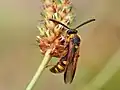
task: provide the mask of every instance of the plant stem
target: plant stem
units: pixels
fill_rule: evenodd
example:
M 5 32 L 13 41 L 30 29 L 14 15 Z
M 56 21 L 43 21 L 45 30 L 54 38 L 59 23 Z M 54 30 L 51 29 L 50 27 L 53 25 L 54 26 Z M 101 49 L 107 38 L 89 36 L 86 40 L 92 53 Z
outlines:
M 42 62 L 39 66 L 37 71 L 28 85 L 25 90 L 32 90 L 32 89 L 34 86 L 36 82 L 44 70 L 46 66 L 49 62 L 51 58 L 50 54 L 51 50 L 52 49 L 48 49 L 45 54 L 44 58 Z

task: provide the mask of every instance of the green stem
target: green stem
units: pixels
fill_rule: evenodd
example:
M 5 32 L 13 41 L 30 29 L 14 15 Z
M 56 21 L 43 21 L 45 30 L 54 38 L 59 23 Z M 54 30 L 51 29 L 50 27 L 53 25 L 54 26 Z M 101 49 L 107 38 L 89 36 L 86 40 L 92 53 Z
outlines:
M 51 50 L 52 49 L 50 49 L 46 51 L 44 58 L 42 62 L 39 66 L 37 71 L 28 85 L 25 90 L 32 90 L 32 89 L 34 86 L 36 82 L 37 81 L 44 70 L 46 66 L 49 62 L 51 58 L 50 54 Z

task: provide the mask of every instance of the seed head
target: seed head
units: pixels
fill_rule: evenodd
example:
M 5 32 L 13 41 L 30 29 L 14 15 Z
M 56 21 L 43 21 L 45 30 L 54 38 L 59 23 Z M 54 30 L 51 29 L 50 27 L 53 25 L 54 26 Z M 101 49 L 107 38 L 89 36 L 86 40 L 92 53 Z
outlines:
M 37 27 L 40 32 L 40 35 L 36 37 L 36 40 L 39 45 L 40 49 L 40 51 L 44 54 L 46 53 L 47 49 L 53 48 L 52 49 L 51 56 L 56 57 L 60 57 L 62 52 L 66 52 L 65 47 L 65 38 L 64 34 L 66 30 L 66 28 L 65 28 L 61 25 L 55 23 L 51 21 L 49 21 L 49 19 L 53 19 L 58 21 L 68 26 L 72 23 L 75 17 L 74 13 L 73 15 L 73 10 L 72 5 L 70 1 L 71 0 L 43 0 L 42 12 L 41 13 L 43 23 L 42 23 L 39 25 Z

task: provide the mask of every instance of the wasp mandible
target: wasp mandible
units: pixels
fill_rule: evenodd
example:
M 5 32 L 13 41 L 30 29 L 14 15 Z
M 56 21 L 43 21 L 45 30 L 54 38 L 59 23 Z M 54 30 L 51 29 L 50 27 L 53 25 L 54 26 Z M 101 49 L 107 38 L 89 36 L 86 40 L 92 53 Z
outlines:
M 49 70 L 53 73 L 60 73 L 64 72 L 64 80 L 65 84 L 70 83 L 72 83 L 75 73 L 78 59 L 79 55 L 79 50 L 81 39 L 79 35 L 78 36 L 78 32 L 77 29 L 82 26 L 93 21 L 95 21 L 95 19 L 91 19 L 81 24 L 75 28 L 71 29 L 73 28 L 70 28 L 62 23 L 53 19 L 49 19 L 49 20 L 54 22 L 55 23 L 59 24 L 63 26 L 67 29 L 68 29 L 66 33 L 67 33 L 67 35 L 65 39 L 66 46 L 65 46 L 66 48 L 64 49 L 67 49 L 67 53 L 65 54 L 63 54 L 63 57 L 62 55 L 59 61 L 58 61 L 56 65 L 55 65 Z

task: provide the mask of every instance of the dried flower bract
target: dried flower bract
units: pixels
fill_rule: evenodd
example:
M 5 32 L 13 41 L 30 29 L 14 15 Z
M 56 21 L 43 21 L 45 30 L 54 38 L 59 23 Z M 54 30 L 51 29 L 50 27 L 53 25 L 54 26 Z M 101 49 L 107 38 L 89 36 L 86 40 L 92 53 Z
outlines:
M 53 19 L 59 21 L 64 24 L 68 26 L 73 22 L 75 15 L 73 13 L 72 5 L 70 1 L 68 0 L 43 0 L 43 9 L 41 13 L 43 23 L 42 23 L 36 27 L 39 29 L 40 33 L 39 37 L 38 35 L 36 39 L 36 40 L 39 45 L 40 49 L 40 52 L 41 50 L 42 54 L 45 54 L 48 49 L 52 49 L 51 53 L 50 53 L 52 57 L 61 57 L 61 53 L 63 52 L 67 52 L 65 48 L 65 32 L 66 28 L 65 28 L 61 25 L 57 23 L 51 21 L 48 19 Z

